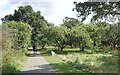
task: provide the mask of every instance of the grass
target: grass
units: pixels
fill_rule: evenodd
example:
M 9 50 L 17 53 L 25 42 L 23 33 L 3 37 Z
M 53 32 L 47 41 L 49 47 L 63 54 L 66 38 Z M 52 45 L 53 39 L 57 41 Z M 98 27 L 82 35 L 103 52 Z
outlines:
M 68 63 L 67 62 L 63 62 L 61 59 L 56 56 L 51 56 L 50 52 L 51 54 L 51 49 L 47 49 L 48 50 L 40 50 L 40 52 L 50 64 L 57 72 L 62 73 L 84 73 L 82 71 L 78 70 Z M 55 52 L 55 50 L 53 47 L 52 50 L 54 50 Z M 59 51 L 58 50 L 58 52 L 59 52 Z
M 69 48 L 64 49 L 63 54 L 60 53 L 60 51 L 54 48 L 48 48 L 45 50 L 40 50 L 41 53 L 50 64 L 57 72 L 62 73 L 118 73 L 118 55 L 117 57 L 118 52 L 116 51 L 109 51 L 107 52 L 106 50 L 106 52 L 102 50 L 101 51 L 95 50 L 87 49 L 86 48 L 84 52 L 80 51 L 80 49 L 76 48 L 71 49 Z M 55 56 L 51 56 L 51 50 L 53 50 L 56 54 Z
M 64 62 L 57 57 L 50 58 L 52 57 L 48 56 L 45 56 L 45 58 L 48 62 L 49 61 L 50 64 L 57 72 L 62 73 L 80 73 L 78 72 L 82 73 L 82 71 L 78 70 L 68 63 Z
M 7 73 L 7 75 L 11 73 L 14 75 L 18 74 L 22 69 L 22 68 L 25 63 L 27 59 L 27 56 L 26 55 L 21 52 L 23 51 L 17 50 L 19 51 L 15 50 L 13 51 L 15 52 L 10 52 L 6 51 L 8 52 L 3 51 L 2 53 L 3 55 L 2 54 L 3 59 L 2 66 L 2 71 L 3 75 L 5 73 Z M 11 49 L 11 51 L 12 51 L 12 50 Z M 28 53 L 29 53 L 29 52 L 28 51 Z

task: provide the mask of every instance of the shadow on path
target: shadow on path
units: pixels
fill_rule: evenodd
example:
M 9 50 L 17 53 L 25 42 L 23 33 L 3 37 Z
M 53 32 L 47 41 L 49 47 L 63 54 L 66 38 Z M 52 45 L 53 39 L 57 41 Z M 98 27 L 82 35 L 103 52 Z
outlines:
M 49 64 L 41 64 L 43 65 L 38 65 L 30 66 L 35 68 L 37 69 L 31 70 L 23 71 L 20 73 L 58 73 L 56 72 L 55 71 Z M 56 75 L 57 75 L 58 74 L 56 74 Z
M 49 64 L 45 59 L 40 53 L 38 50 L 37 54 L 34 54 L 34 52 L 32 50 L 31 53 L 27 55 L 28 57 L 27 61 L 22 70 L 20 74 L 21 75 L 49 75 L 49 73 L 53 73 L 50 75 L 58 75 L 58 74 Z

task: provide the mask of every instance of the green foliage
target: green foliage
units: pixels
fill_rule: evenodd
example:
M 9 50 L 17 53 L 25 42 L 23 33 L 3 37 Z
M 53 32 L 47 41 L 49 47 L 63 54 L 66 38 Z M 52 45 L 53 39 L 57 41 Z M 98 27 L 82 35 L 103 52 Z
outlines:
M 120 29 L 119 23 L 115 24 L 110 24 L 103 22 L 99 22 L 97 23 L 98 29 L 97 28 L 98 36 L 101 40 L 101 44 L 104 45 L 108 45 L 114 47 L 115 50 L 117 46 L 118 47 L 120 41 L 119 38 L 120 40 L 119 36 L 120 38 L 119 32 L 120 34 L 119 27 Z
M 78 20 L 78 19 L 67 17 L 66 16 L 64 20 L 63 18 L 63 24 L 61 25 L 68 27 L 66 28 L 70 29 L 75 26 L 78 25 L 79 25 L 79 26 L 83 24 L 83 23 Z
M 8 26 L 8 24 L 14 25 L 16 22 L 13 22 L 13 24 L 9 22 L 10 23 L 6 23 L 2 25 L 2 73 L 16 73 L 20 72 L 21 68 L 22 70 L 23 63 L 25 63 L 26 59 L 26 57 L 24 53 L 22 52 L 24 51 L 18 50 L 17 51 L 17 47 L 15 45 L 16 41 L 16 37 L 15 34 L 16 34 L 14 29 L 13 28 Z
M 74 18 L 67 17 L 63 20 L 63 24 L 56 26 L 55 27 L 53 23 L 48 23 L 41 14 L 41 12 L 40 11 L 34 12 L 31 6 L 20 6 L 18 10 L 15 10 L 15 13 L 12 15 L 7 15 L 1 20 L 4 22 L 2 26 L 3 30 L 3 35 L 2 33 L 3 39 L 2 45 L 3 51 L 3 64 L 4 62 L 3 66 L 3 72 L 10 69 L 6 67 L 9 67 L 14 68 L 8 72 L 13 72 L 16 68 L 16 66 L 21 64 L 17 64 L 16 59 L 23 56 L 27 53 L 27 48 L 30 46 L 37 46 L 41 45 L 43 49 L 45 45 L 49 45 L 56 46 L 61 49 L 61 52 L 59 50 L 53 49 L 51 49 L 56 52 L 55 53 L 59 54 L 62 52 L 62 54 L 67 56 L 58 55 L 58 59 L 57 57 L 55 57 L 56 61 L 54 61 L 59 63 L 59 58 L 61 58 L 60 62 L 64 62 L 65 63 L 63 68 L 70 67 L 68 68 L 73 68 L 74 66 L 74 70 L 71 70 L 71 72 L 77 72 L 76 69 L 78 70 L 82 69 L 82 72 L 95 72 L 95 68 L 96 70 L 98 66 L 103 66 L 101 67 L 105 68 L 109 65 L 111 65 L 109 70 L 110 72 L 112 66 L 116 67 L 115 63 L 117 62 L 112 62 L 111 56 L 109 59 L 107 56 L 101 56 L 94 54 L 96 53 L 108 54 L 117 55 L 117 51 L 113 51 L 113 47 L 115 49 L 119 49 L 120 45 L 120 25 L 119 23 L 115 24 L 109 24 L 105 22 L 98 22 L 95 24 L 91 23 L 87 24 L 84 24 L 80 21 Z M 92 19 L 95 21 L 99 19 L 101 19 L 101 17 L 105 17 L 111 13 L 105 13 L 113 9 L 113 5 L 118 6 L 117 3 L 112 3 L 108 4 L 104 3 L 98 3 L 100 2 L 93 3 L 93 2 L 89 4 L 87 2 L 85 3 L 80 3 L 76 4 L 77 13 L 78 12 L 80 12 L 80 14 L 83 20 L 88 16 L 84 16 L 84 15 L 88 15 L 93 12 L 96 13 L 93 17 Z M 75 47 L 80 47 L 78 48 L 65 50 L 64 48 L 67 46 L 71 46 L 71 48 L 72 48 L 74 44 Z M 51 51 L 52 50 L 46 51 L 42 54 L 48 56 L 46 55 L 51 56 Z M 69 72 L 67 71 L 63 71 L 63 70 L 61 67 L 59 71 L 64 72 Z M 61 64 L 56 64 L 60 66 L 56 66 L 54 67 L 57 68 L 61 66 Z M 47 58 L 50 58 L 51 57 L 46 57 L 48 61 L 52 62 L 52 61 Z M 117 13 L 114 13 L 116 11 L 111 11 L 111 12 L 115 14 L 111 16 L 113 16 Z M 97 63 L 104 63 L 103 65 L 99 64 Z M 82 49 L 82 52 L 78 49 Z M 80 55 L 82 54 L 88 54 L 86 55 Z M 54 63 L 50 65 L 54 66 Z M 91 67 L 95 67 L 92 69 L 91 71 Z M 71 53 L 76 53 L 74 54 L 69 54 Z M 23 60 L 25 59 L 19 59 L 21 60 L 19 61 Z M 112 7 L 111 9 L 108 6 Z M 116 58 L 112 60 L 116 60 Z M 105 69 L 101 70 L 104 71 Z M 17 69 L 15 72 L 18 71 Z M 93 58 L 93 59 L 90 58 L 94 57 Z M 88 49 L 93 49 L 91 50 Z M 87 58 L 85 59 L 82 58 Z
M 31 29 L 29 25 L 21 22 L 10 21 L 12 22 L 8 22 L 4 24 L 7 25 L 8 25 L 9 28 L 13 28 L 14 32 L 14 38 L 15 36 L 14 44 L 18 49 L 23 48 L 28 48 L 29 44 L 30 46 L 31 38 Z
M 55 31 L 53 32 L 53 36 L 55 36 L 54 39 L 54 41 L 56 44 L 61 50 L 62 51 L 64 47 L 65 49 L 65 47 L 67 40 L 66 36 L 67 34 L 67 28 L 63 26 L 60 25 L 59 27 L 55 27 Z
M 49 30 L 48 32 L 49 28 L 46 24 L 45 26 L 45 22 L 42 28 L 41 26 L 41 30 L 38 32 L 37 36 L 38 40 L 37 40 L 39 45 L 43 46 L 42 47 L 43 50 L 44 48 L 45 45 L 50 43 L 48 39 L 49 37 L 50 39 L 49 34 Z
M 3 61 L 2 59 L 2 73 L 19 73 L 21 70 L 23 66 L 23 65 L 26 61 L 27 57 L 26 58 L 25 53 L 24 55 L 22 51 L 13 50 L 9 48 L 9 50 L 7 51 L 2 51 L 2 55 L 3 53 L 2 57 Z M 21 57 L 21 58 L 20 59 L 20 57 Z
M 72 31 L 74 30 L 72 28 L 76 27 L 74 26 L 79 26 L 83 25 L 83 23 L 74 18 L 66 17 L 65 18 L 63 21 L 63 24 L 62 25 L 66 27 L 67 27 L 67 31 L 68 31 L 66 36 L 67 40 L 66 45 L 70 45 L 72 49 L 73 46 L 72 46 L 75 40 L 74 40 L 72 35 L 73 35 Z
M 27 23 L 31 24 L 33 12 L 33 10 L 31 6 L 28 5 L 24 7 L 22 6 L 18 7 L 18 10 L 15 10 L 13 15 L 9 14 L 11 15 L 7 15 L 3 18 L 2 19 L 3 22 L 7 22 L 12 20 L 16 21 L 20 21 L 29 22 Z
M 118 34 L 119 32 L 119 23 L 117 24 L 109 24 L 105 22 L 99 22 L 96 24 L 91 23 L 87 24 L 83 24 L 83 23 L 75 19 L 67 17 L 65 17 L 65 18 L 62 25 L 63 26 L 67 27 L 67 32 L 66 36 L 67 40 L 66 41 L 66 45 L 70 45 L 72 49 L 72 45 L 77 46 L 79 46 L 83 51 L 85 47 L 90 47 L 91 49 L 93 45 L 95 47 L 97 48 L 101 46 L 106 45 L 106 46 L 108 45 L 114 47 L 114 50 L 115 48 L 116 50 L 119 45 L 120 40 L 119 39 L 120 35 Z
M 72 28 L 72 35 L 74 36 L 75 42 L 76 43 L 77 43 L 80 48 L 85 48 L 87 45 L 88 47 L 91 46 L 92 42 L 92 41 L 89 34 L 86 30 L 84 26 L 85 25 L 80 25 L 82 26 L 76 26 Z
M 38 45 L 39 44 L 38 40 L 40 41 L 41 40 L 42 44 L 41 42 L 42 45 L 44 41 L 42 41 L 41 39 L 43 38 L 39 39 L 37 38 L 41 38 L 37 36 L 39 35 L 37 34 L 41 33 L 41 29 L 42 29 L 44 25 L 47 25 L 47 22 L 41 14 L 41 12 L 40 11 L 34 12 L 32 7 L 28 5 L 26 6 L 22 6 L 18 7 L 18 10 L 15 10 L 14 14 L 13 15 L 9 14 L 11 15 L 6 15 L 3 19 L 2 17 L 2 22 L 8 22 L 12 20 L 17 21 L 17 22 L 21 21 L 25 23 L 28 23 L 31 28 L 32 28 L 31 43 L 32 47 L 34 45 Z M 20 38 L 19 40 L 21 40 Z M 22 29 L 21 30 L 22 32 Z
M 77 2 L 79 3 L 75 2 L 74 1 L 75 6 L 74 11 L 75 9 L 78 13 L 78 17 L 82 18 L 82 21 L 86 20 L 86 19 L 88 16 L 89 15 L 92 13 L 93 13 L 93 16 L 91 20 L 93 22 L 98 21 L 103 19 L 103 18 L 108 20 L 108 16 L 110 16 L 110 14 L 113 18 L 116 17 L 117 14 L 120 14 L 120 13 L 118 13 L 116 12 L 120 10 L 118 8 L 120 7 L 119 2 L 103 2 L 105 1 L 101 2 L 93 2 L 89 1 L 91 2 L 83 2 L 85 3 Z

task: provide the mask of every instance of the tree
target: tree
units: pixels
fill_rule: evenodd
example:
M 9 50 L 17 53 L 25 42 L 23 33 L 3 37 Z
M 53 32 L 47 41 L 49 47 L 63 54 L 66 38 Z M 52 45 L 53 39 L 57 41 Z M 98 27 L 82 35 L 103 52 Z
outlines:
M 52 32 L 53 33 L 51 33 L 54 38 L 53 40 L 55 40 L 52 42 L 56 43 L 56 44 L 60 49 L 62 53 L 63 51 L 63 50 L 65 47 L 67 40 L 66 35 L 67 37 L 67 28 L 65 26 L 59 25 L 61 26 L 56 26 Z
M 33 28 L 32 33 L 31 40 L 32 46 L 40 44 L 40 41 L 43 41 L 39 39 L 40 37 L 37 36 L 41 33 L 44 26 L 47 26 L 47 22 L 45 21 L 43 15 L 42 17 L 39 10 L 38 12 L 34 13 L 34 19 L 32 25 Z M 41 39 L 42 39 L 43 38 L 41 38 Z
M 15 39 L 14 41 L 14 45 L 18 48 L 17 49 L 25 48 L 29 48 L 27 47 L 30 46 L 31 38 L 31 29 L 29 25 L 22 22 L 19 22 L 11 21 L 4 24 L 5 25 L 6 25 L 10 28 L 14 29 L 14 33 L 13 31 Z
M 76 10 L 78 13 L 78 17 L 82 18 L 82 21 L 84 21 L 88 16 L 89 15 L 92 13 L 93 13 L 93 16 L 91 20 L 93 22 L 101 20 L 104 18 L 104 19 L 108 19 L 106 18 L 111 15 L 111 16 L 115 17 L 117 17 L 115 16 L 119 14 L 120 16 L 120 13 L 117 13 L 117 10 L 118 12 L 120 7 L 119 2 L 83 2 L 85 3 L 78 2 L 80 3 L 74 2 L 75 6 L 76 7 L 72 10 Z
M 119 27 L 120 29 L 119 23 L 115 24 L 110 24 L 103 22 L 98 22 L 97 25 L 98 29 L 97 27 L 98 30 L 97 31 L 100 38 L 98 39 L 101 41 L 101 45 L 107 45 L 112 46 L 115 50 L 117 46 L 118 45 L 120 45 L 118 43 L 120 42 L 120 38 L 118 37 L 120 37 L 119 32 L 120 34 Z
M 22 6 L 18 7 L 19 9 L 14 11 L 14 14 L 13 15 L 9 14 L 11 15 L 7 15 L 3 18 L 2 19 L 3 22 L 7 22 L 12 20 L 17 21 L 23 21 L 27 23 L 27 21 L 30 25 L 32 19 L 31 19 L 33 12 L 34 14 L 32 7 L 28 5 L 24 7 Z
M 43 27 L 41 27 L 40 33 L 39 31 L 37 35 L 39 44 L 43 47 L 41 48 L 44 49 L 45 45 L 50 43 L 49 38 L 52 38 L 50 37 L 49 36 L 49 32 L 50 34 L 49 27 L 50 23 L 46 23 L 43 21 L 42 25 L 43 23 Z M 45 26 L 45 24 L 46 24 L 46 25 Z
M 66 17 L 65 18 L 63 21 L 63 24 L 62 25 L 67 27 L 68 32 L 66 38 L 67 36 L 67 41 L 66 45 L 70 45 L 72 49 L 73 46 L 72 46 L 74 42 L 73 37 L 72 35 L 71 37 L 72 33 L 71 35 L 72 28 L 79 25 L 80 27 L 83 23 L 74 18 Z
M 20 6 L 18 10 L 15 10 L 14 14 L 12 15 L 7 15 L 3 18 L 2 19 L 3 22 L 8 22 L 12 20 L 17 21 L 17 22 L 21 21 L 25 23 L 28 23 L 32 29 L 31 42 L 31 44 L 32 46 L 37 45 L 39 44 L 40 40 L 38 36 L 39 33 L 41 33 L 41 31 L 44 25 L 47 25 L 47 22 L 41 14 L 41 12 L 40 11 L 34 12 L 32 7 L 29 5 L 25 6 Z M 43 43 L 42 41 L 41 43 Z
M 57 25 L 56 27 L 54 24 L 55 23 L 48 23 L 48 25 L 45 29 L 44 31 L 47 31 L 45 33 L 47 37 L 48 41 L 48 44 L 56 47 L 57 45 L 55 42 L 55 36 L 58 34 L 55 35 Z
M 6 15 L 5 17 L 1 19 L 3 23 L 4 22 L 12 21 L 13 16 L 10 14 L 11 15 Z
M 119 31 L 118 29 L 119 27 L 119 23 L 115 24 L 115 22 L 118 18 L 117 19 L 117 15 L 120 15 L 120 13 L 118 13 L 120 7 L 119 2 L 83 2 L 85 3 L 78 2 L 80 3 L 74 2 L 75 6 L 76 7 L 72 10 L 76 10 L 78 13 L 78 18 L 79 16 L 82 20 L 83 21 L 92 13 L 93 13 L 93 17 L 91 18 L 91 22 L 96 22 L 95 28 L 93 27 L 92 26 L 92 25 L 89 27 L 88 28 L 89 24 L 87 26 L 86 24 L 87 30 L 90 34 L 90 36 L 94 42 L 94 45 L 97 44 L 100 46 L 101 45 L 110 45 L 114 47 L 115 50 L 117 46 L 119 41 L 119 33 L 118 35 Z M 107 21 L 110 22 L 114 23 L 112 24 L 105 23 L 108 22 Z M 87 29 L 90 29 L 91 31 L 91 27 L 94 31 L 92 31 L 92 32 Z M 103 21 L 103 18 L 106 22 L 101 22 L 102 19 Z
M 84 26 L 85 25 L 80 25 L 82 26 L 76 26 L 72 28 L 72 35 L 74 40 L 74 44 L 75 42 L 79 47 L 80 48 L 81 48 L 83 52 L 85 47 L 90 47 L 92 44 L 92 39 L 91 39 L 89 34 Z
M 65 17 L 65 19 L 63 19 L 63 24 L 61 25 L 65 26 L 69 29 L 70 29 L 75 26 L 79 24 L 80 25 L 83 23 L 81 22 L 77 19 L 68 17 Z
M 101 41 L 103 45 L 107 45 L 105 44 L 112 46 L 113 46 L 114 50 L 115 50 L 117 46 L 118 46 L 120 41 L 120 37 L 119 33 L 120 33 L 119 29 L 120 27 L 119 23 L 117 24 L 108 24 L 104 25 L 106 24 L 100 24 L 99 22 L 99 25 L 105 26 L 100 28 L 102 29 L 99 30 L 101 34 L 102 38 L 101 36 Z
M 90 23 L 88 24 L 84 24 L 83 26 L 89 34 L 91 39 L 93 40 L 93 46 L 99 45 L 98 44 L 100 37 L 98 35 L 97 29 L 97 25 L 93 24 L 94 23 Z
M 108 38 L 107 40 L 112 47 L 113 45 L 114 50 L 116 50 L 116 47 L 119 45 L 120 41 L 120 32 L 119 27 L 120 29 L 120 24 L 115 24 L 113 25 L 114 24 L 110 25 L 110 29 L 108 30 L 106 34 Z M 109 35 L 108 36 L 108 34 L 109 34 Z

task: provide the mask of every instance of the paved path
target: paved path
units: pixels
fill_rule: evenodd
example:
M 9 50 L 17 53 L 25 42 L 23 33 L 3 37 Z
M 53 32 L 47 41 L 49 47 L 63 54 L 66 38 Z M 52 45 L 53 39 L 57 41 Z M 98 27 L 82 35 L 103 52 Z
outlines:
M 40 53 L 39 51 L 37 54 L 33 54 L 33 51 L 31 51 L 31 52 L 27 60 L 27 61 L 22 70 L 21 73 L 53 73 L 57 75 L 59 75 L 57 73 L 49 64 L 45 59 Z

